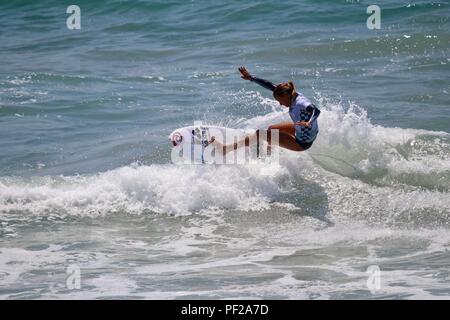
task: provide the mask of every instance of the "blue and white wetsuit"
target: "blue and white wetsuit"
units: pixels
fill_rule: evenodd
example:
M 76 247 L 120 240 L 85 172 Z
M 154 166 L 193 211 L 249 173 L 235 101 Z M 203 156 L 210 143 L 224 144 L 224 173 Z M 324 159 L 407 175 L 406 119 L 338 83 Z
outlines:
M 302 94 L 297 91 L 297 95 L 294 101 L 293 100 L 291 106 L 289 109 L 289 114 L 294 123 L 302 121 L 311 122 L 309 127 L 299 125 L 295 125 L 295 135 L 296 139 L 299 144 L 312 144 L 316 138 L 318 134 L 319 130 L 317 119 L 321 111 L 311 103 L 309 99 Z
M 294 123 L 302 121 L 310 122 L 310 127 L 295 125 L 295 137 L 298 144 L 305 150 L 311 147 L 318 134 L 319 130 L 317 119 L 320 114 L 320 110 L 313 104 L 301 93 L 297 92 L 297 97 L 293 100 L 289 109 L 289 115 Z M 266 80 L 253 77 L 250 80 L 273 92 L 277 86 Z

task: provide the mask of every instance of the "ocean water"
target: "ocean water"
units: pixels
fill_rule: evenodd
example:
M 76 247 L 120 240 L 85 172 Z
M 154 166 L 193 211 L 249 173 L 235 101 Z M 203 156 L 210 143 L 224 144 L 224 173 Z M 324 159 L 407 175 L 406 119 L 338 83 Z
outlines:
M 16 1 L 0 2 L 0 299 L 97 299 L 120 298 L 147 299 L 449 299 L 450 295 L 450 45 L 449 1 L 376 1 L 381 10 L 381 30 L 369 30 L 366 25 L 368 1 L 118 1 Z M 235 128 L 261 128 L 288 119 L 287 113 L 266 90 L 239 78 L 237 67 L 244 64 L 253 74 L 277 83 L 290 80 L 321 109 L 319 136 L 311 149 L 301 153 L 280 150 L 280 163 L 261 162 L 241 165 L 172 165 L 168 135 L 175 129 L 198 122 Z M 76 4 L 81 8 L 81 30 L 70 30 L 66 27 L 67 5 Z M 379 286 L 367 285 L 379 274 Z

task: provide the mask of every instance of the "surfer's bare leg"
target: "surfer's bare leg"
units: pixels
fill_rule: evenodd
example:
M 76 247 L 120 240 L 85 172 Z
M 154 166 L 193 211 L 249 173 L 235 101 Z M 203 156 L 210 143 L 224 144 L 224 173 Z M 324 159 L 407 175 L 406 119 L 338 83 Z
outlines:
M 217 150 L 223 155 L 224 155 L 231 151 L 236 150 L 239 148 L 246 146 L 246 147 L 250 145 L 251 136 L 247 136 L 246 138 L 232 144 L 225 145 L 217 141 L 216 142 L 214 137 L 211 138 L 212 142 Z
M 293 122 L 284 122 L 276 124 L 270 126 L 268 129 L 271 130 L 277 129 L 281 132 L 284 132 L 290 135 L 295 136 L 295 128 Z
M 265 133 L 267 134 L 262 134 L 262 130 L 257 130 L 253 136 L 248 136 L 244 139 L 235 143 L 227 145 L 223 145 L 217 141 L 213 143 L 222 155 L 226 154 L 229 152 L 237 149 L 244 146 L 248 147 L 252 142 L 252 144 L 256 143 L 260 139 L 266 140 L 269 146 L 268 154 L 270 154 L 271 143 L 273 130 L 278 130 L 279 142 L 279 146 L 294 151 L 303 151 L 303 148 L 300 147 L 296 140 L 295 135 L 295 128 L 293 122 L 285 122 L 270 126 Z
M 272 134 L 274 130 L 278 130 L 278 145 L 283 148 L 293 151 L 303 151 L 303 149 L 297 142 L 296 138 L 295 138 L 295 129 L 293 124 L 289 123 L 289 126 L 292 126 L 292 129 L 289 128 L 286 124 L 280 124 L 269 127 L 266 135 L 260 135 L 260 139 L 261 138 L 265 139 L 268 143 L 269 147 L 268 154 L 270 154 L 270 148 L 272 144 Z M 293 130 L 294 132 L 293 134 L 290 134 L 291 130 Z
M 289 142 L 289 145 L 287 144 L 291 138 L 285 135 L 293 136 L 294 137 L 294 141 L 297 145 L 295 138 L 295 128 L 293 123 L 291 122 L 283 122 L 273 125 L 271 125 L 268 129 L 267 138 L 271 138 L 272 130 L 279 130 L 279 145 L 290 150 L 299 151 L 295 149 L 291 149 L 295 146 L 292 146 Z M 271 153 L 271 141 L 268 141 L 267 154 L 270 155 Z M 285 146 L 282 145 L 287 145 Z

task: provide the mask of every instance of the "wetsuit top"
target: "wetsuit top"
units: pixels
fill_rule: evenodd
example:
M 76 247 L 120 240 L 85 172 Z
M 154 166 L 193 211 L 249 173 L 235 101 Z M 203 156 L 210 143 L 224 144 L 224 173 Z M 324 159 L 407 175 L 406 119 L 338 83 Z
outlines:
M 311 103 L 309 99 L 305 97 L 302 93 L 296 92 L 297 94 L 295 100 L 293 100 L 289 109 L 289 114 L 293 122 L 298 122 L 303 121 L 310 122 L 310 127 L 295 125 L 295 131 L 296 139 L 301 143 L 306 143 L 314 141 L 319 131 L 317 119 L 320 114 L 320 110 L 316 106 Z M 273 91 L 277 87 L 269 81 L 261 79 L 255 77 L 251 77 L 251 81 L 256 83 L 269 90 Z

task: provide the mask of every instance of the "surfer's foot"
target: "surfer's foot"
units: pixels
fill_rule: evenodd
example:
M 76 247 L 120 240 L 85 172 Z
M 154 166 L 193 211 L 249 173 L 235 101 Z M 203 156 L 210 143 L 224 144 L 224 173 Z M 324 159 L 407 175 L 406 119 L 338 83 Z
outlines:
M 223 144 L 216 140 L 214 136 L 213 135 L 208 143 L 209 144 L 213 144 L 213 145 L 215 148 L 216 152 L 218 152 L 223 156 L 226 152 L 226 146 L 223 145 Z
M 206 147 L 213 143 L 214 143 L 215 139 L 214 135 L 208 142 L 207 140 L 205 144 L 204 142 L 204 146 Z
M 217 152 L 221 155 L 223 156 L 227 154 L 229 152 L 237 149 L 237 144 L 225 145 L 221 143 L 218 140 L 217 142 L 213 136 L 211 139 L 216 151 Z

